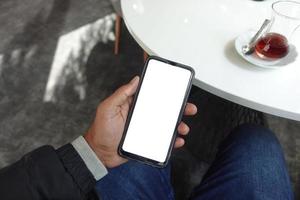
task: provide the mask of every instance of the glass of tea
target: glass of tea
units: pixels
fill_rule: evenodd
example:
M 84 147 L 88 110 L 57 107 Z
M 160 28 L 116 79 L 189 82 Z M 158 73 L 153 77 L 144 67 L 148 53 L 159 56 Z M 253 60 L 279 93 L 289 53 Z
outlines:
M 290 41 L 292 36 L 296 30 L 300 27 L 300 2 L 294 1 L 288 1 L 284 0 L 282 1 L 278 1 L 272 4 L 272 15 L 271 22 L 265 32 L 257 42 L 255 46 L 255 51 L 258 56 L 263 59 L 268 60 L 274 60 L 282 58 L 286 56 L 289 52 Z

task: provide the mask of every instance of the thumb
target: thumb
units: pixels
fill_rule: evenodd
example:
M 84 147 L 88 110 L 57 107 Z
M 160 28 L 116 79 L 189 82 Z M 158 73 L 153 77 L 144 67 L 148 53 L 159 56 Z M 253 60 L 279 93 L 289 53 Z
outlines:
M 135 76 L 130 82 L 125 85 L 122 86 L 114 92 L 110 98 L 112 103 L 117 106 L 122 105 L 128 100 L 128 98 L 134 95 L 137 89 L 139 81 L 139 77 L 137 76 Z

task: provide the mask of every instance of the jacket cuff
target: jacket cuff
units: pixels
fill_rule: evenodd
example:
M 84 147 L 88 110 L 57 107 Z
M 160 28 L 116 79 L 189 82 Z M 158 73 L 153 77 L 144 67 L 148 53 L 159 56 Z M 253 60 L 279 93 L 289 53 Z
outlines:
M 98 158 L 94 152 L 86 141 L 82 136 L 80 136 L 71 143 L 82 159 L 86 165 L 87 167 L 93 175 L 96 180 L 97 181 L 103 177 L 107 174 L 107 170 L 103 164 Z
M 87 167 L 83 160 L 71 144 L 67 144 L 56 150 L 56 151 L 61 160 L 65 167 L 65 168 L 69 173 L 82 191 L 86 194 L 90 193 L 93 189 L 96 183 L 96 181 L 94 177 Z

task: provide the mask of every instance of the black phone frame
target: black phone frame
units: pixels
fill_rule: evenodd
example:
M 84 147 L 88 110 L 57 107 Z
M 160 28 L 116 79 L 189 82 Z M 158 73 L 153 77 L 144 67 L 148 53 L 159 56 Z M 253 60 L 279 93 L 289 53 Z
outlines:
M 136 92 L 131 106 L 127 117 L 123 133 L 120 143 L 118 147 L 118 151 L 119 155 L 125 158 L 135 160 L 155 167 L 162 168 L 166 166 L 170 158 L 176 138 L 178 134 L 177 133 L 177 129 L 181 121 L 185 108 L 192 85 L 192 82 L 195 75 L 195 72 L 193 68 L 179 63 L 162 58 L 155 56 L 149 56 L 145 63 L 144 67 L 139 83 L 138 87 Z M 164 162 L 159 162 L 142 156 L 125 151 L 122 147 L 126 136 L 127 132 L 136 103 L 145 74 L 147 70 L 148 64 L 150 60 L 157 60 L 175 66 L 173 67 L 178 67 L 183 68 L 190 71 L 191 73 L 190 79 L 187 87 L 184 99 L 182 103 L 180 112 L 178 116 L 177 121 L 171 141 L 169 146 L 168 153 Z

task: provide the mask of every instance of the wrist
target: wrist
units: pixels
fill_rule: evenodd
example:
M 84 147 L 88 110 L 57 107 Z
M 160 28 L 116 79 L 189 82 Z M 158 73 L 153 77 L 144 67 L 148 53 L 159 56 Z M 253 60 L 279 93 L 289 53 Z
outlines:
M 110 158 L 111 156 L 105 151 L 98 147 L 99 146 L 95 144 L 94 141 L 92 134 L 87 133 L 87 134 L 84 135 L 84 138 L 90 147 L 94 152 L 98 158 L 103 164 L 105 167 L 109 167 L 110 163 Z
M 107 170 L 103 163 L 101 161 L 91 147 L 87 142 L 82 136 L 79 136 L 78 138 L 73 141 L 72 142 L 71 144 L 81 158 L 84 162 L 86 166 L 93 175 L 96 180 L 98 180 L 107 174 Z
M 100 161 L 104 164 L 103 159 L 102 161 L 102 156 L 100 156 L 100 155 L 96 147 L 96 146 L 93 141 L 94 141 L 92 135 L 88 133 L 86 133 L 83 137 L 86 141 L 87 143 L 96 155 Z
M 113 168 L 118 166 L 126 162 L 127 160 L 123 158 L 118 155 L 117 150 L 113 151 L 109 151 L 99 148 L 99 145 L 95 145 L 89 134 L 86 134 L 84 137 L 88 144 L 95 153 L 98 158 L 103 164 L 105 167 L 109 168 Z

